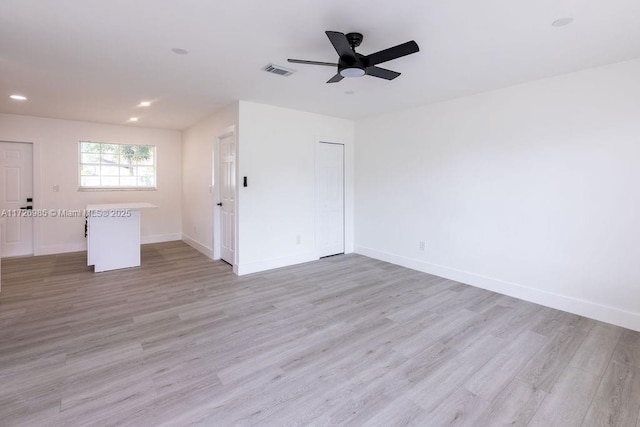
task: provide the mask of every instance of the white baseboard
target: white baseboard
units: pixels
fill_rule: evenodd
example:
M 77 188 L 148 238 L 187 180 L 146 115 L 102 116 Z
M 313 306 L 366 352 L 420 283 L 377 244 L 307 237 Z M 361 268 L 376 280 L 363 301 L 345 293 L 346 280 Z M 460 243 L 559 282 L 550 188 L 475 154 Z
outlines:
M 206 246 L 197 241 L 191 237 L 183 233 L 181 240 L 187 244 L 203 254 L 209 258 L 214 259 L 213 252 L 212 248 Z
M 181 234 L 177 233 L 171 234 L 157 235 L 145 236 L 141 236 L 141 244 L 148 244 L 166 242 L 173 241 L 177 241 L 181 240 Z
M 34 255 L 48 255 L 84 251 L 88 250 L 86 240 L 80 243 L 76 243 L 41 246 L 38 250 L 34 251 Z M 157 243 L 170 241 L 181 240 L 180 234 L 166 234 L 162 235 L 141 236 L 141 244 Z
M 85 241 L 81 243 L 74 243 L 68 244 L 52 245 L 42 246 L 37 250 L 34 251 L 34 255 L 48 255 L 65 253 L 87 251 L 87 245 Z
M 303 253 L 290 256 L 269 259 L 255 262 L 239 264 L 237 265 L 237 269 L 234 268 L 234 272 L 239 276 L 273 269 L 318 260 L 318 257 L 313 253 Z
M 464 271 L 402 256 L 357 245 L 355 249 L 356 253 L 412 269 L 452 280 L 538 304 L 579 315 L 634 330 L 640 331 L 640 313 L 632 312 L 614 307 L 600 304 L 595 302 L 549 292 Z

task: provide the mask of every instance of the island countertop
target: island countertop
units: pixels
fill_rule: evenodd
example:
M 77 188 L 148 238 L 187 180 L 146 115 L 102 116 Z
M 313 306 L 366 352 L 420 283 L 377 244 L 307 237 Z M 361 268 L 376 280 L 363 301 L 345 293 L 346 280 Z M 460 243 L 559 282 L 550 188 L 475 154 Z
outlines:
M 136 210 L 152 208 L 157 208 L 157 206 L 153 204 L 144 202 L 137 202 L 132 203 L 121 203 L 99 204 L 90 204 L 85 208 L 89 211 L 96 210 L 114 210 L 118 209 L 125 210 Z

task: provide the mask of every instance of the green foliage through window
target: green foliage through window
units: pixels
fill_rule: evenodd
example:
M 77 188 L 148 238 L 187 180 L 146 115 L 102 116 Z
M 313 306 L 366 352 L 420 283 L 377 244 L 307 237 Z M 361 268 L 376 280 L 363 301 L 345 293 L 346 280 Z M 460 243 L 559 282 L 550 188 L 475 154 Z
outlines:
M 155 146 L 143 145 L 134 145 L 80 141 L 80 188 L 156 188 L 156 165 Z

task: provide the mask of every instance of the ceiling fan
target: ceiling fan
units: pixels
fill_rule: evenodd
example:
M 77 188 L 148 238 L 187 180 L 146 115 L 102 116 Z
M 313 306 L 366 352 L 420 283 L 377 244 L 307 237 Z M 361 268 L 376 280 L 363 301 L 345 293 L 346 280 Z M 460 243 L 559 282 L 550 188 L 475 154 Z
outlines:
M 399 76 L 401 73 L 379 67 L 377 65 L 397 58 L 418 52 L 419 48 L 415 41 L 410 41 L 366 56 L 358 53 L 354 50 L 362 43 L 363 35 L 359 33 L 349 33 L 345 34 L 334 31 L 326 31 L 326 34 L 339 56 L 338 62 L 334 63 L 293 59 L 288 59 L 288 62 L 294 63 L 337 67 L 337 74 L 327 81 L 327 83 L 335 83 L 340 81 L 345 77 L 359 77 L 368 75 L 388 80 L 392 80 Z

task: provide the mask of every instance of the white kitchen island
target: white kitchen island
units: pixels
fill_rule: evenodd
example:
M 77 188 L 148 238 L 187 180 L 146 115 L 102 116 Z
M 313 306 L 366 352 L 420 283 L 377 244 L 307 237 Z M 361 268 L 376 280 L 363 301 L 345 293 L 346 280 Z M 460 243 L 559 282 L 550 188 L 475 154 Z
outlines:
M 94 267 L 95 272 L 99 272 L 140 266 L 140 242 L 141 230 L 140 226 L 141 210 L 158 207 L 149 203 L 117 203 L 115 204 L 96 204 L 88 205 L 86 210 L 87 216 L 87 264 Z

